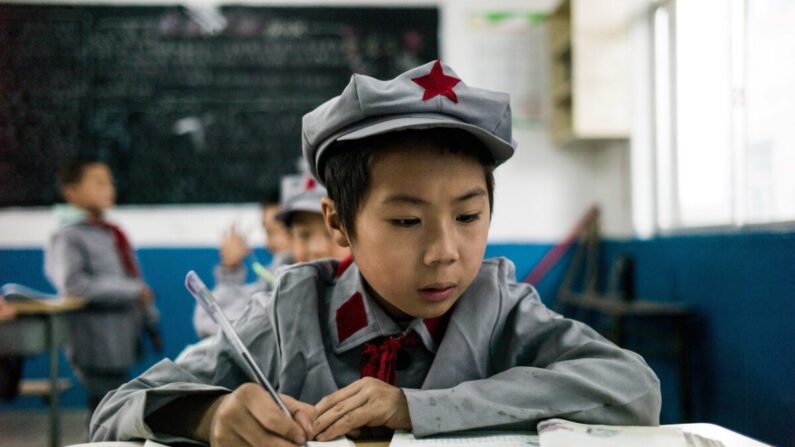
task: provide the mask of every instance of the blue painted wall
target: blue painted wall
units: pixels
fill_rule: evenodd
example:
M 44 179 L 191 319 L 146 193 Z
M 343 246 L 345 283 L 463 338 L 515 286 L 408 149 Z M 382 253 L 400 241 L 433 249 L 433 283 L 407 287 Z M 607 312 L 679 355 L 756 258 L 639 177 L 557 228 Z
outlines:
M 616 255 L 629 252 L 636 258 L 638 295 L 643 298 L 690 303 L 700 313 L 698 339 L 693 342 L 695 409 L 695 421 L 715 423 L 775 444 L 795 446 L 795 426 L 793 418 L 795 414 L 795 233 L 667 237 L 646 241 L 608 241 L 603 244 L 603 266 L 607 266 Z M 138 251 L 148 281 L 157 293 L 168 358 L 176 356 L 185 345 L 196 340 L 191 324 L 193 301 L 183 288 L 182 279 L 187 270 L 194 269 L 204 278 L 209 278 L 218 253 L 215 249 L 158 248 Z M 37 249 L 11 250 L 0 250 L 0 283 L 17 282 L 52 291 L 41 270 L 43 253 Z M 523 278 L 550 247 L 546 244 L 492 244 L 487 249 L 487 256 L 506 256 L 515 262 L 519 279 Z M 663 381 L 663 423 L 679 422 L 677 394 L 678 385 L 672 363 L 649 359 Z M 560 264 L 537 286 L 545 303 L 552 305 L 562 274 Z M 45 377 L 47 368 L 46 358 L 40 357 L 26 362 L 26 377 Z M 82 406 L 86 397 L 79 386 L 64 396 L 65 406 Z M 42 406 L 36 399 L 20 399 L 12 404 L 0 404 L 0 409 Z M 137 374 L 158 360 L 150 352 L 133 371 Z M 264 263 L 269 256 L 262 252 L 257 254 Z M 62 375 L 73 377 L 67 367 Z
M 198 341 L 192 326 L 194 300 L 185 289 L 183 283 L 186 272 L 193 269 L 212 287 L 214 282 L 212 274 L 213 268 L 218 261 L 217 249 L 212 248 L 147 248 L 137 250 L 145 278 L 157 295 L 157 304 L 161 312 L 161 327 L 165 344 L 164 355 L 174 359 L 186 345 Z M 55 292 L 43 274 L 43 252 L 39 249 L 1 249 L 0 254 L 0 284 L 15 282 L 48 292 Z M 507 256 L 516 262 L 518 277 L 524 277 L 550 246 L 546 245 L 489 245 L 486 256 Z M 47 376 L 48 363 L 45 355 L 25 360 L 25 376 L 31 378 L 43 378 Z M 62 404 L 68 407 L 84 406 L 86 397 L 83 388 L 79 385 L 63 395 Z M 560 269 L 552 271 L 538 288 L 546 296 L 550 296 L 556 290 Z M 29 408 L 42 406 L 41 399 L 22 398 L 12 403 L 0 403 L 0 410 L 11 408 Z M 158 361 L 159 357 L 152 352 L 148 352 L 132 372 L 135 376 Z M 65 357 L 61 354 L 61 376 L 71 378 L 73 382 L 78 383 L 68 366 Z M 264 263 L 270 262 L 270 255 L 262 250 L 257 250 L 257 258 Z M 250 280 L 254 279 L 250 269 Z
M 608 265 L 617 254 L 628 253 L 636 259 L 636 284 L 638 297 L 669 302 L 679 302 L 691 305 L 697 312 L 696 339 L 691 343 L 695 402 L 694 421 L 715 423 L 775 445 L 795 446 L 795 233 L 749 233 L 666 237 L 647 241 L 609 242 L 603 243 L 604 265 Z M 663 381 L 663 419 L 677 420 L 677 384 L 671 365 L 651 363 Z

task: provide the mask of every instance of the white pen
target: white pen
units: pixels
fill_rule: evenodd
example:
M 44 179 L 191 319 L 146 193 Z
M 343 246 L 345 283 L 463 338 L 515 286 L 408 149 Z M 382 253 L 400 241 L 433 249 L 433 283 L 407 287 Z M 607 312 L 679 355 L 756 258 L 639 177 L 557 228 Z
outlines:
M 291 413 L 254 360 L 252 356 L 220 308 L 209 290 L 195 272 L 191 270 L 186 276 L 185 281 L 185 285 L 188 290 L 212 319 L 214 321 L 219 324 L 224 334 L 235 350 L 243 360 L 243 362 L 250 375 L 255 381 L 266 389 L 283 412 L 292 418 Z

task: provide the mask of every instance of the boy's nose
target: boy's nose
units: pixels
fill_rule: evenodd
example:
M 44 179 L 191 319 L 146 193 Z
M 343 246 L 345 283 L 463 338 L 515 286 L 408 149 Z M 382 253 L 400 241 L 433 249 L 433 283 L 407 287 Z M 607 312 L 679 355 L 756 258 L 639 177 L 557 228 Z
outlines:
M 451 264 L 459 260 L 458 249 L 454 229 L 448 225 L 440 224 L 431 234 L 426 245 L 427 248 L 424 255 L 424 260 L 425 264 L 430 266 L 442 264 Z

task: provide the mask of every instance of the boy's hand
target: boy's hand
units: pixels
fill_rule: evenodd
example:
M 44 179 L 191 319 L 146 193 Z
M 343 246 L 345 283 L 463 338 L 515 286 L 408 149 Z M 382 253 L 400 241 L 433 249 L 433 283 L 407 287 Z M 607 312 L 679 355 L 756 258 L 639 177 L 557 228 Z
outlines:
M 220 247 L 221 264 L 225 267 L 230 268 L 234 268 L 240 265 L 244 258 L 248 255 L 250 251 L 243 236 L 234 224 L 224 235 Z
M 241 447 L 248 446 L 286 446 L 303 445 L 309 437 L 315 414 L 314 407 L 285 395 L 281 397 L 293 416 L 293 420 L 283 412 L 265 389 L 255 383 L 247 383 L 237 388 L 233 393 L 223 396 L 220 403 L 213 406 L 209 434 L 209 442 L 212 447 L 223 446 Z
M 153 303 L 154 301 L 154 293 L 148 286 L 144 285 L 139 295 L 139 300 L 141 304 L 145 307 Z
M 400 429 L 411 430 L 411 422 L 406 398 L 402 390 L 375 378 L 365 377 L 325 397 L 314 407 L 317 415 L 314 425 L 314 431 L 315 439 L 319 441 L 328 441 L 351 432 L 362 427 L 385 427 L 395 430 Z

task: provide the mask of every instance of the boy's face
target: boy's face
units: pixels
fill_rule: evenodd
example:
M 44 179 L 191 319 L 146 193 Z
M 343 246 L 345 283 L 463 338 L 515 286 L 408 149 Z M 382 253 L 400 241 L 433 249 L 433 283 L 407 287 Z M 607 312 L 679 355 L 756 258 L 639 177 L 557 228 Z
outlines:
M 67 202 L 75 206 L 83 209 L 93 214 L 101 214 L 101 212 L 110 208 L 115 204 L 115 187 L 113 183 L 113 178 L 110 169 L 103 163 L 94 163 L 85 166 L 82 177 L 78 183 L 66 185 L 64 187 L 64 196 Z
M 357 265 L 376 298 L 389 314 L 397 318 L 435 318 L 447 312 L 472 282 L 483 261 L 490 221 L 490 209 L 483 167 L 475 160 L 459 155 L 444 153 L 428 144 L 408 148 L 389 149 L 372 164 L 370 172 L 370 187 L 355 218 L 355 239 L 351 240 L 351 252 Z
M 324 223 L 322 215 L 317 213 L 303 212 L 296 212 L 291 220 L 291 224 L 289 228 L 292 254 L 296 262 L 306 262 L 326 258 L 330 258 L 343 259 L 349 255 L 348 249 L 337 245 L 331 237 Z
M 290 237 L 287 229 L 282 222 L 275 218 L 279 211 L 279 204 L 268 204 L 263 207 L 262 212 L 262 225 L 266 235 L 266 246 L 269 252 L 274 253 L 281 253 L 290 250 Z

